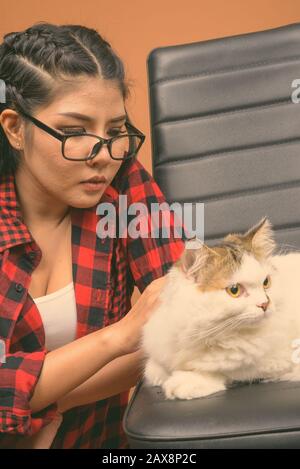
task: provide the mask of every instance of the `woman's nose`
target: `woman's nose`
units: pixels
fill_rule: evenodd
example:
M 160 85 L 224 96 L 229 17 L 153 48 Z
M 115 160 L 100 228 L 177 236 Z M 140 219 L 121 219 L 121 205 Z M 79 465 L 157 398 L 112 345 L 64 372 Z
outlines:
M 100 161 L 105 162 L 103 161 L 112 162 L 107 145 L 105 144 L 101 144 L 101 142 L 100 141 L 98 145 L 97 143 L 93 149 L 93 153 L 94 157 L 92 159 L 86 160 L 87 163 L 93 165 L 96 163 Z
M 265 310 L 266 312 L 267 307 L 268 308 L 270 301 L 269 297 L 267 300 L 267 301 L 261 303 L 256 305 L 257 306 L 262 308 L 264 312 Z

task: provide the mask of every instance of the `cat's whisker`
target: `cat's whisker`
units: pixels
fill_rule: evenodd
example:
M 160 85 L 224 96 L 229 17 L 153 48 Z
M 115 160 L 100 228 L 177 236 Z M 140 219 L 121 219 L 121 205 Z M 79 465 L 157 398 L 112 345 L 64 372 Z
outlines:
M 291 244 L 285 243 L 281 243 L 283 244 L 278 245 L 278 250 L 277 255 L 287 254 L 285 253 L 289 252 L 289 248 L 290 250 L 290 252 L 300 252 L 300 249 L 296 246 Z
M 226 329 L 230 329 L 232 325 L 234 325 L 238 322 L 240 322 L 234 317 L 232 317 L 205 330 L 202 330 L 199 334 L 199 329 L 195 329 L 194 333 L 189 335 L 187 339 L 191 339 L 195 338 L 198 340 L 202 340 L 210 337 L 219 335 L 225 331 Z
M 198 339 L 199 340 L 209 339 L 218 337 L 226 332 L 232 331 L 247 322 L 247 318 L 243 318 L 237 319 L 234 318 L 222 324 L 220 324 L 212 328 L 206 330 L 200 334 L 198 333 L 191 337 L 188 338 L 192 339 L 194 337 Z M 251 318 L 250 315 L 248 319 Z
M 236 320 L 231 323 L 233 324 L 228 325 L 225 329 L 225 330 L 228 329 L 231 331 L 237 328 L 242 324 L 245 322 L 242 320 Z M 224 332 L 224 330 L 216 334 L 216 336 L 220 335 L 221 332 Z
M 249 315 L 245 316 L 241 316 L 237 317 L 235 314 L 234 316 L 219 324 L 213 328 L 209 329 L 208 331 L 212 334 L 219 335 L 225 331 L 228 330 L 233 330 L 237 328 L 253 316 Z

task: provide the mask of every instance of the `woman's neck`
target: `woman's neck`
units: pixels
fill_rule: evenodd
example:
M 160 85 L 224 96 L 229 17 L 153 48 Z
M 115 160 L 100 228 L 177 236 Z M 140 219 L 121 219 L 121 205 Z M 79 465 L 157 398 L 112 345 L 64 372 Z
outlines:
M 24 221 L 27 226 L 46 226 L 54 229 L 60 227 L 61 225 L 69 222 L 71 207 L 53 199 L 38 182 L 34 180 L 22 171 L 15 173 L 15 183 L 16 193 Z

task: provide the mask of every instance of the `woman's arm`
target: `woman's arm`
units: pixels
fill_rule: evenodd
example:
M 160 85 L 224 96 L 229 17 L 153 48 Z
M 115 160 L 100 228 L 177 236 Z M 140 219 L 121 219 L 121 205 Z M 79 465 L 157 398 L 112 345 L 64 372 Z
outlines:
M 85 382 L 61 398 L 57 402 L 57 406 L 59 414 L 53 419 L 51 423 L 44 427 L 35 434 L 31 436 L 24 437 L 7 437 L 7 446 L 18 449 L 48 449 L 51 445 L 62 421 L 62 413 L 74 407 L 91 403 L 125 391 L 136 384 L 142 376 L 143 361 L 142 352 L 138 351 L 117 358 L 105 366 Z
M 58 410 L 62 413 L 74 407 L 87 404 L 113 396 L 127 390 L 136 385 L 143 375 L 143 353 L 139 350 L 137 351 L 117 358 L 105 366 L 86 381 L 75 389 L 58 400 Z
M 119 344 L 119 337 L 115 330 L 111 325 L 80 338 L 70 343 L 52 351 L 46 354 L 41 373 L 30 401 L 31 412 L 35 413 L 53 403 L 84 382 L 88 379 L 101 368 L 123 353 Z

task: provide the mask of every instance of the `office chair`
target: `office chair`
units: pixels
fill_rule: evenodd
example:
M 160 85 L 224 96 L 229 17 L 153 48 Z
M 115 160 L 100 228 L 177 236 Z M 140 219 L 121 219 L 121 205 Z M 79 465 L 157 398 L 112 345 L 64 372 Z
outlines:
M 279 246 L 289 250 L 300 249 L 300 103 L 293 102 L 297 88 L 296 78 L 300 80 L 300 22 L 268 30 L 187 44 L 155 48 L 147 58 L 153 161 L 153 176 L 164 193 L 168 202 L 204 202 L 204 240 L 209 246 L 230 232 L 245 231 L 265 216 L 269 218 L 275 231 L 275 238 Z M 142 380 L 137 386 L 125 413 L 123 423 L 131 448 L 300 448 L 300 382 L 262 383 L 239 383 L 223 392 L 200 399 L 184 400 L 166 400 L 160 386 L 151 387 Z

